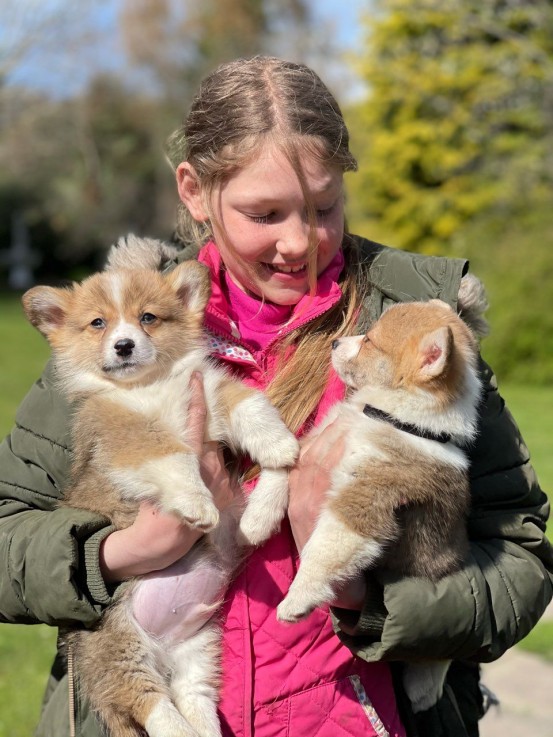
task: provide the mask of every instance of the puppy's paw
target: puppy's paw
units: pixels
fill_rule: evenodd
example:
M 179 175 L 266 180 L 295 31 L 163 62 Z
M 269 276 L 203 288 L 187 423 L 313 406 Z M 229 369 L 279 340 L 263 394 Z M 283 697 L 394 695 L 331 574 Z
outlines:
M 189 499 L 180 505 L 177 511 L 179 515 L 189 526 L 206 533 L 214 529 L 219 524 L 219 512 L 212 500 L 206 498 L 200 497 L 193 500 Z
M 292 433 L 283 425 L 280 427 L 274 427 L 270 433 L 270 438 L 267 442 L 257 444 L 256 459 L 261 466 L 272 469 L 281 468 L 293 465 L 299 454 L 299 445 L 298 441 Z
M 311 564 L 313 562 L 303 557 L 299 570 L 294 579 L 286 596 L 277 608 L 277 618 L 282 621 L 295 622 L 305 618 L 315 609 L 333 600 L 334 596 L 333 590 L 326 579 L 315 577 L 317 572 Z
M 217 701 L 204 694 L 197 692 L 193 687 L 191 693 L 177 697 L 177 703 L 178 709 L 194 729 L 194 737 L 221 737 L 221 727 L 217 712 Z
M 445 679 L 450 661 L 436 661 L 427 663 L 410 663 L 405 667 L 403 678 L 405 690 L 410 700 L 414 712 L 417 713 L 428 709 L 435 705 L 442 695 Z
M 316 607 L 305 602 L 299 601 L 295 598 L 288 596 L 277 606 L 277 619 L 282 622 L 295 623 L 305 619 Z
M 247 515 L 247 509 L 239 523 L 236 539 L 240 546 L 258 546 L 270 537 L 272 530 L 266 520 L 262 521 L 255 519 L 253 514 Z
M 242 545 L 258 545 L 268 539 L 272 533 L 277 531 L 286 513 L 288 502 L 288 472 L 283 469 L 265 469 L 261 471 L 257 484 L 246 503 L 246 507 L 240 520 L 237 540 Z
M 197 733 L 189 723 L 181 716 L 173 705 L 164 701 L 160 701 L 154 708 L 146 720 L 145 725 L 149 737 L 196 737 Z

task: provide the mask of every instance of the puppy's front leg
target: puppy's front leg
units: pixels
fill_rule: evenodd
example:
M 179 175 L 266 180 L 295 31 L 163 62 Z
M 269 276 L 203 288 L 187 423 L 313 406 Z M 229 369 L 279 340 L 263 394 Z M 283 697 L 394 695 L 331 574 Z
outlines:
M 166 511 L 179 515 L 189 524 L 205 531 L 212 529 L 218 522 L 219 515 L 209 490 L 201 479 L 199 461 L 195 453 L 162 423 L 147 417 L 141 413 L 121 406 L 108 400 L 97 400 L 84 406 L 78 416 L 77 429 L 79 436 L 75 445 L 81 449 L 82 458 L 77 457 L 75 477 L 79 477 L 79 463 L 85 468 L 89 464 L 97 468 L 100 476 L 107 476 L 123 498 L 135 501 L 146 499 L 154 500 Z M 77 506 L 79 501 L 76 495 L 72 502 Z
M 156 499 L 163 511 L 178 515 L 191 526 L 206 532 L 211 530 L 218 524 L 219 514 L 211 493 L 201 478 L 199 460 L 195 454 L 184 446 L 179 452 L 146 460 L 140 465 L 130 468 L 113 468 L 110 473 L 110 477 L 121 489 L 123 497 L 131 497 L 135 499 Z
M 248 498 L 245 510 L 239 523 L 238 538 L 239 543 L 243 545 L 258 545 L 270 537 L 277 529 L 285 515 L 288 504 L 288 472 L 283 469 L 262 469 L 258 482 Z
M 296 460 L 299 450 L 298 441 L 284 423 L 277 410 L 262 393 L 229 380 L 221 383 L 220 387 L 221 397 L 227 418 L 229 438 L 231 445 L 249 454 L 251 458 L 263 467 L 276 468 L 291 466 Z
M 277 608 L 277 618 L 284 621 L 295 622 L 304 618 L 317 607 L 333 600 L 339 585 L 355 577 L 357 573 L 372 566 L 381 555 L 382 547 L 376 540 L 359 535 L 343 523 L 330 509 L 326 508 L 322 512 L 313 532 L 302 551 L 299 569 L 286 597 Z

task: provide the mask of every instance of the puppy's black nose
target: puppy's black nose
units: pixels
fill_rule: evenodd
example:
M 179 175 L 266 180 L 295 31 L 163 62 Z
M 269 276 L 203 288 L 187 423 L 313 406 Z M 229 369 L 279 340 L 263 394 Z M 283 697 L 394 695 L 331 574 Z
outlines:
M 115 351 L 117 355 L 123 357 L 127 357 L 131 355 L 135 345 L 134 341 L 130 339 L 121 339 L 116 342 L 114 346 Z
M 337 348 L 339 344 L 339 340 L 338 339 L 334 339 L 336 340 L 333 340 L 331 346 L 333 350 Z

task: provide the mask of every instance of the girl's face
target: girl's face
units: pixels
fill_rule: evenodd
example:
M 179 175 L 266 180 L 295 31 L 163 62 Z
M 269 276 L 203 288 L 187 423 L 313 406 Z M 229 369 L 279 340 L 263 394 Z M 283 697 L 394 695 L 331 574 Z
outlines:
M 267 147 L 253 163 L 246 166 L 215 190 L 211 207 L 218 221 L 213 224 L 214 238 L 229 275 L 240 288 L 279 305 L 295 305 L 309 289 L 307 268 L 309 228 L 304 198 L 298 177 L 284 155 Z M 309 193 L 317 214 L 316 236 L 318 243 L 316 267 L 318 275 L 329 265 L 341 246 L 344 229 L 343 178 L 340 169 L 328 168 L 310 157 L 304 156 L 301 161 Z M 176 170 L 180 196 L 196 219 L 205 219 L 207 215 L 200 204 L 200 194 L 195 189 L 195 201 L 191 207 L 191 193 L 186 181 L 192 167 L 185 162 Z

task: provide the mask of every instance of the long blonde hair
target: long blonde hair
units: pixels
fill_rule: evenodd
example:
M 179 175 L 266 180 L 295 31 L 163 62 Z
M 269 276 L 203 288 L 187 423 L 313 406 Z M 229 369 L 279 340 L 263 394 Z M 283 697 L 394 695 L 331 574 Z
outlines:
M 316 286 L 316 213 L 301 165 L 301 156 L 306 155 L 343 172 L 356 170 L 357 164 L 349 149 L 349 134 L 337 101 L 316 73 L 307 66 L 265 56 L 258 56 L 248 59 L 240 59 L 221 65 L 202 82 L 183 125 L 170 136 L 167 143 L 167 157 L 175 170 L 182 161 L 190 162 L 195 172 L 207 208 L 215 190 L 242 168 L 251 162 L 263 146 L 276 146 L 285 155 L 296 173 L 305 199 L 309 228 L 308 260 L 311 292 Z M 323 393 L 328 377 L 331 340 L 353 330 L 357 308 L 361 302 L 364 279 L 360 278 L 359 263 L 353 242 L 344 234 L 343 245 L 346 265 L 341 278 L 342 298 L 334 307 L 317 319 L 293 331 L 281 345 L 280 355 L 288 358 L 281 362 L 267 393 L 292 431 L 297 431 L 314 411 Z M 182 242 L 202 244 L 211 236 L 211 226 L 218 215 L 210 211 L 210 221 L 201 224 L 194 221 L 185 207 L 181 205 L 177 232 Z M 289 346 L 296 347 L 291 357 Z

